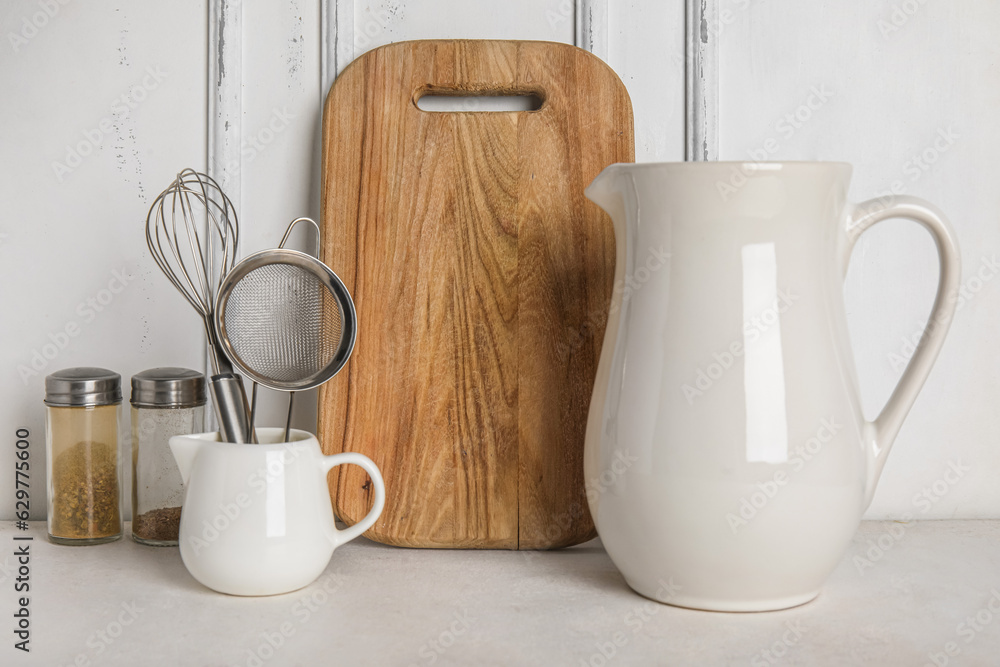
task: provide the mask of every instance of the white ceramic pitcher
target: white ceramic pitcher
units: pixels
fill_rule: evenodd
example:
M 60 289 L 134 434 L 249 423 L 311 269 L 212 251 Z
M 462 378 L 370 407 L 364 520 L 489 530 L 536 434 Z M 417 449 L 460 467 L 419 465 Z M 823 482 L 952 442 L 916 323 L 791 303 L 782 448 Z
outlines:
M 375 523 L 383 508 L 385 496 L 383 480 L 376 465 L 366 456 L 352 452 L 323 457 L 316 437 L 304 431 L 291 430 L 290 442 L 282 443 L 284 428 L 257 428 L 259 445 L 218 442 L 218 433 L 171 437 L 170 445 L 185 484 L 179 543 L 182 560 L 193 577 L 209 588 L 232 595 L 257 596 L 289 592 L 307 586 L 323 572 L 336 548 L 360 535 Z M 373 481 L 373 507 L 362 521 L 342 531 L 336 528 L 326 476 L 334 466 L 351 463 L 362 467 Z
M 612 164 L 587 188 L 586 195 L 612 215 L 617 239 L 616 283 L 590 410 L 586 439 L 585 470 L 591 511 L 604 545 L 630 586 L 642 595 L 678 606 L 729 611 L 778 610 L 810 601 L 842 557 L 870 501 L 888 452 L 942 345 L 955 308 L 961 263 L 952 228 L 936 207 L 910 196 L 853 205 L 846 200 L 852 167 L 842 163 L 722 163 Z M 891 398 L 873 423 L 863 419 L 841 288 L 854 242 L 862 231 L 885 218 L 906 218 L 922 224 L 934 237 L 940 257 L 940 283 L 927 329 Z

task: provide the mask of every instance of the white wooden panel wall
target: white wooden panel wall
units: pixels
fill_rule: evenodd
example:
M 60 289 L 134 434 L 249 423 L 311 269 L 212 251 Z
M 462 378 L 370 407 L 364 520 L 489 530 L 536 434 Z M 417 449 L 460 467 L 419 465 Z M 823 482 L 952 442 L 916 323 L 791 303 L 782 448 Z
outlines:
M 998 245 L 996 177 L 997 48 L 989 33 L 1000 23 L 1000 7 L 988 0 L 918 3 L 914 13 L 894 16 L 891 3 L 799 3 L 789 0 L 519 0 L 500 4 L 452 0 L 284 0 L 264 3 L 233 0 L 184 0 L 161 6 L 108 0 L 63 5 L 42 17 L 36 0 L 15 0 L 0 8 L 0 72 L 3 172 L 0 181 L 0 266 L 7 320 L 0 349 L 8 375 L 0 392 L 0 420 L 9 436 L 21 425 L 32 431 L 36 483 L 42 483 L 42 377 L 56 368 L 90 363 L 115 368 L 126 378 L 141 369 L 164 364 L 205 365 L 197 319 L 161 277 L 145 250 L 141 230 L 149 202 L 181 166 L 204 167 L 221 178 L 238 204 L 245 234 L 241 254 L 273 246 L 292 217 L 319 214 L 320 107 L 334 76 L 356 56 L 383 43 L 418 38 L 517 38 L 573 42 L 605 58 L 630 89 L 636 120 L 637 160 L 699 158 L 750 159 L 769 137 L 779 142 L 772 159 L 841 159 L 857 164 L 854 199 L 870 197 L 893 187 L 932 199 L 953 216 L 965 251 L 967 287 L 975 293 L 961 309 L 950 341 L 890 460 L 871 514 L 916 517 L 1000 516 L 1000 491 L 989 480 L 1000 464 L 996 446 L 999 354 L 994 353 L 999 305 L 992 256 Z M 865 408 L 874 413 L 899 375 L 893 361 L 928 310 L 935 277 L 932 245 L 919 230 L 891 222 L 862 238 L 846 285 Z M 945 475 L 950 459 L 972 467 L 926 514 L 911 499 Z M 793 132 L 779 122 L 809 100 L 810 88 L 832 92 Z M 96 138 L 88 154 L 65 175 L 52 169 L 74 147 L 86 152 L 88 137 Z M 120 294 L 103 293 L 119 264 L 136 276 Z M 283 417 L 284 397 L 266 396 L 262 421 L 273 424 Z M 299 402 L 295 424 L 310 429 L 315 425 L 314 396 Z M 88 298 L 109 300 L 92 318 L 78 309 Z M 912 158 L 936 147 L 943 147 L 924 170 Z M 80 329 L 62 348 L 59 332 L 72 322 Z M 123 95 L 142 96 L 126 114 L 116 102 Z M 38 375 L 19 376 L 38 350 Z M 147 66 L 167 73 L 144 87 Z M 12 457 L 13 438 L 1 440 L 0 456 Z M 308 250 L 314 239 L 305 234 L 292 244 Z M 10 497 L 11 481 L 0 478 L 0 495 Z M 36 491 L 34 516 L 42 517 L 42 496 Z M 88 134 L 107 118 L 110 131 Z M 956 138 L 944 148 L 939 131 Z
M 218 6 L 242 25 L 242 48 L 223 45 L 222 59 L 242 68 L 243 97 L 221 107 L 212 117 L 214 131 L 223 137 L 232 125 L 232 107 L 242 104 L 242 149 L 236 157 L 241 177 L 232 187 L 240 188 L 245 236 L 242 246 L 245 253 L 275 245 L 286 223 L 298 215 L 318 215 L 320 122 L 321 106 L 334 76 L 357 56 L 373 48 L 396 41 L 433 38 L 532 39 L 576 43 L 606 58 L 629 87 L 635 109 L 638 160 L 678 160 L 683 158 L 684 125 L 684 17 L 682 0 L 664 3 L 645 0 L 609 4 L 601 0 L 521 0 L 505 3 L 478 3 L 461 0 L 410 1 L 386 0 L 348 2 L 331 0 L 292 0 L 280 5 L 215 1 Z M 295 425 L 311 430 L 315 428 L 315 391 L 296 401 Z M 283 417 L 284 397 L 261 393 L 261 423 L 279 423 Z M 299 249 L 311 249 L 311 236 L 299 240 Z
M 243 122 L 240 166 L 244 219 L 247 234 L 243 243 L 243 254 L 277 246 L 288 223 L 297 217 L 306 216 L 319 220 L 319 164 L 321 103 L 325 96 L 321 89 L 320 3 L 316 0 L 284 0 L 279 3 L 243 2 Z M 283 424 L 285 418 L 286 396 L 262 389 L 260 424 Z M 315 432 L 315 392 L 308 392 L 297 399 L 295 426 Z M 313 234 L 301 226 L 294 236 L 291 246 L 311 253 L 315 251 Z
M 851 195 L 855 202 L 895 191 L 926 198 L 945 210 L 955 225 L 963 252 L 965 293 L 939 361 L 891 453 L 869 516 L 931 518 L 1000 516 L 1000 446 L 1000 338 L 1000 215 L 1000 162 L 1000 43 L 995 39 L 1000 22 L 1000 4 L 992 0 L 952 0 L 948 2 L 798 2 L 794 0 L 718 0 L 719 9 L 728 13 L 719 30 L 719 139 L 721 159 L 756 160 L 766 147 L 777 148 L 767 159 L 842 160 L 856 165 Z M 936 282 L 936 257 L 930 237 L 914 224 L 891 220 L 859 239 L 846 283 L 849 323 L 866 413 L 871 417 L 880 409 L 902 371 L 902 363 L 928 314 Z M 948 470 L 961 463 L 962 476 Z
M 0 470 L 13 471 L 15 429 L 30 429 L 33 518 L 45 517 L 43 380 L 46 374 L 64 367 L 91 365 L 115 369 L 127 380 L 136 372 L 160 365 L 204 366 L 199 319 L 162 276 L 146 250 L 143 225 L 150 202 L 182 166 L 206 164 L 207 14 L 204 0 L 137 4 L 108 0 L 79 3 L 46 3 L 47 11 L 35 0 L 6 1 L 0 10 L 0 92 L 0 157 L 0 289 L 3 305 L 0 356 Z M 0 516 L 13 517 L 13 473 L 0 475 Z

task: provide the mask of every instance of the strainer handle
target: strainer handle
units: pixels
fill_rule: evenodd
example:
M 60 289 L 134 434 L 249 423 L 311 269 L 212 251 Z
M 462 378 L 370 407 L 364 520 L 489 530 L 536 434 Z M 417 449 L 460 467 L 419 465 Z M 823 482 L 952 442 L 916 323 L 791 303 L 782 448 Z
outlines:
M 279 245 L 279 249 L 284 249 L 286 243 L 295 226 L 300 222 L 308 222 L 316 229 L 316 246 L 314 256 L 318 258 L 322 247 L 322 234 L 320 226 L 313 219 L 306 217 L 299 217 L 292 221 L 288 226 L 283 236 Z
M 372 508 L 362 520 L 344 530 L 335 529 L 332 538 L 335 548 L 358 537 L 374 524 L 382 512 L 385 501 L 385 491 L 383 479 L 378 468 L 372 460 L 359 453 L 348 452 L 322 457 L 321 464 L 324 475 L 337 465 L 350 464 L 357 465 L 364 469 L 371 479 L 375 494 Z

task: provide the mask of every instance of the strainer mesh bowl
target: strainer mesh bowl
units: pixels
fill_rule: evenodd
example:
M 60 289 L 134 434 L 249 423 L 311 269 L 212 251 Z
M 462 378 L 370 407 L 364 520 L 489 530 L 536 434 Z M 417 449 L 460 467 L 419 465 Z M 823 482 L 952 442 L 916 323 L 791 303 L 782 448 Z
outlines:
M 250 271 L 235 284 L 226 302 L 222 319 L 232 351 L 244 367 L 261 377 L 284 383 L 301 383 L 323 371 L 332 363 L 343 343 L 343 310 L 337 298 L 316 274 L 290 264 L 275 263 L 261 266 Z

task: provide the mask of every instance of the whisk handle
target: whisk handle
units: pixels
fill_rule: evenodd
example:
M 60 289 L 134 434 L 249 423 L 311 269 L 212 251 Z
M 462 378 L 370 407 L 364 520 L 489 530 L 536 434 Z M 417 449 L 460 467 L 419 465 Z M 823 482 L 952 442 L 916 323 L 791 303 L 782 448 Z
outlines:
M 254 441 L 249 419 L 249 408 L 245 391 L 242 381 L 238 375 L 231 373 L 224 373 L 210 377 L 209 384 L 222 441 L 233 443 L 249 443 Z

